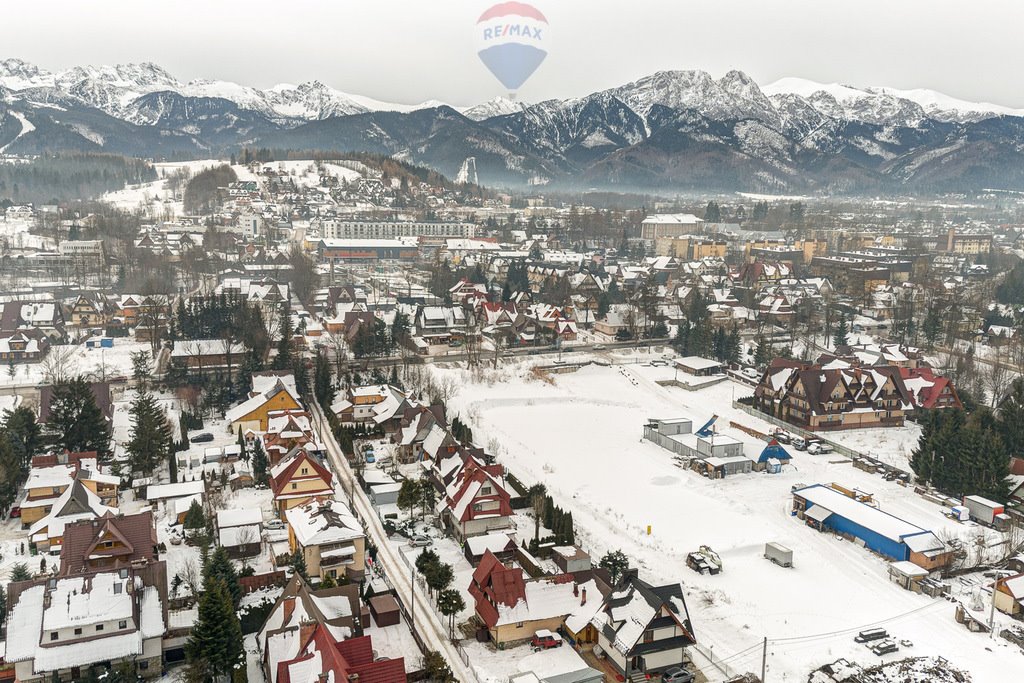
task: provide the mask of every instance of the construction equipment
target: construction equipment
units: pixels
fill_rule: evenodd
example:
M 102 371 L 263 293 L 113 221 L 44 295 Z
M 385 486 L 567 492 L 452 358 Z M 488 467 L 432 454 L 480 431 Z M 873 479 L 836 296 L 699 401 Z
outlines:
M 706 545 L 701 545 L 698 550 L 688 554 L 686 562 L 688 567 L 699 573 L 714 575 L 720 573 L 723 567 L 722 562 L 718 554 Z

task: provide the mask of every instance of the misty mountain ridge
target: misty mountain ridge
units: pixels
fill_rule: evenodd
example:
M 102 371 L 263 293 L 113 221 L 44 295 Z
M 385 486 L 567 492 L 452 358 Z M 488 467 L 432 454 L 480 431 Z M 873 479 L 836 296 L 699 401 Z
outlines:
M 473 155 L 483 184 L 517 186 L 529 183 L 618 189 L 790 191 L 848 193 L 968 191 L 985 187 L 1024 188 L 1024 110 L 960 100 L 932 91 L 825 84 L 787 77 L 762 87 L 741 71 L 730 71 L 718 80 L 701 70 L 663 71 L 583 97 L 529 104 L 502 97 L 464 109 L 437 102 L 401 106 L 339 91 L 317 81 L 260 89 L 212 79 L 181 82 L 153 63 L 77 67 L 53 73 L 17 59 L 0 60 L 0 154 L 30 154 L 59 149 L 103 150 L 141 157 L 210 156 L 248 146 L 378 152 L 424 164 L 453 177 L 466 158 Z

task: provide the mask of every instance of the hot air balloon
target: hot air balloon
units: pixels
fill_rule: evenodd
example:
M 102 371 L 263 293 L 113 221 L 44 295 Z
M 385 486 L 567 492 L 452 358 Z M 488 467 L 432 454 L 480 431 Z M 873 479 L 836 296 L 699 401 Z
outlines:
M 528 4 L 513 1 L 496 4 L 484 12 L 476 24 L 478 55 L 484 64 L 492 73 L 510 92 L 510 98 L 535 71 L 548 55 L 545 49 L 548 36 L 548 23 L 543 14 Z

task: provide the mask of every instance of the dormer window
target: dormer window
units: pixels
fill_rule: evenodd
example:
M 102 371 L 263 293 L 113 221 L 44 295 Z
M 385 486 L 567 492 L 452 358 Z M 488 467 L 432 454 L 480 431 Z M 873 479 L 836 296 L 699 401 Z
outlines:
M 50 641 L 56 641 L 58 638 L 58 632 L 55 631 L 50 633 Z

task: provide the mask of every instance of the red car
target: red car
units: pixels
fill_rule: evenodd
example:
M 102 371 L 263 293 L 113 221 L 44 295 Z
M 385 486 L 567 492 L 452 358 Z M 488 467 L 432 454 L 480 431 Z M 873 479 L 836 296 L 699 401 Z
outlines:
M 562 637 L 558 634 L 545 629 L 536 631 L 531 641 L 531 646 L 536 650 L 560 647 L 563 643 Z
M 15 506 L 10 509 L 9 518 L 20 518 L 21 514 L 20 507 Z

